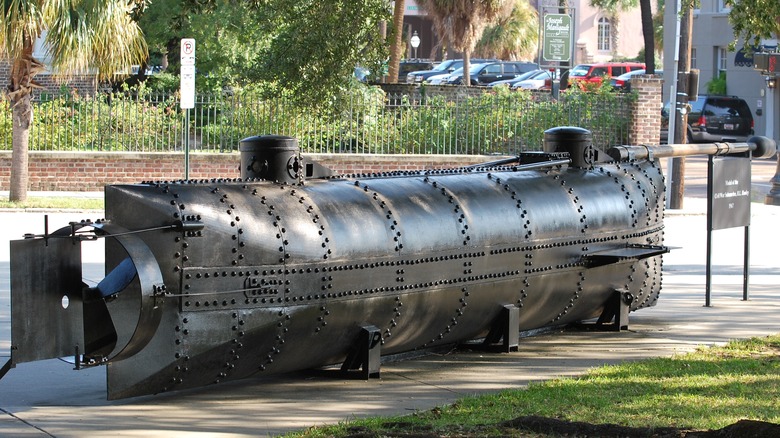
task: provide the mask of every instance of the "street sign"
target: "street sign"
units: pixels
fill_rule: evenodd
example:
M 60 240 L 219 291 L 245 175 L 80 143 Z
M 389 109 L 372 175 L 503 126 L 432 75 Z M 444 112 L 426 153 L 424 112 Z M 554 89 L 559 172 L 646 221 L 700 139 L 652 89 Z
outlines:
M 180 86 L 180 107 L 183 109 L 190 109 L 194 108 L 195 92 L 195 40 L 191 38 L 186 38 L 181 40 L 180 51 L 181 55 Z
M 180 75 L 180 95 L 181 93 L 180 105 L 182 109 L 190 109 L 194 108 L 195 94 L 195 65 L 182 65 Z
M 181 40 L 180 53 L 181 58 L 180 58 L 182 66 L 189 65 L 195 65 L 195 39 L 190 38 L 186 38 Z
M 546 14 L 543 19 L 543 29 L 542 33 L 543 43 L 543 51 L 542 56 L 544 61 L 555 62 L 567 62 L 571 60 L 572 18 L 569 14 Z

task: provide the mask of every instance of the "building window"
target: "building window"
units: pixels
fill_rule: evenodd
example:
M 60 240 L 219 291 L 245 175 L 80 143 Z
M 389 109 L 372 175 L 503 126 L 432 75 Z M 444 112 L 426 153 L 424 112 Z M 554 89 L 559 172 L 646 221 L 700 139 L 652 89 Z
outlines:
M 697 68 L 697 55 L 696 48 L 691 48 L 690 65 L 691 68 Z
M 601 17 L 598 21 L 598 40 L 597 42 L 599 51 L 611 51 L 611 24 L 609 19 L 605 17 Z
M 716 70 L 720 72 L 725 72 L 727 69 L 727 49 L 724 47 L 717 47 L 717 66 Z
M 724 0 L 717 0 L 717 12 L 719 12 L 728 13 L 730 10 L 730 6 L 726 5 Z

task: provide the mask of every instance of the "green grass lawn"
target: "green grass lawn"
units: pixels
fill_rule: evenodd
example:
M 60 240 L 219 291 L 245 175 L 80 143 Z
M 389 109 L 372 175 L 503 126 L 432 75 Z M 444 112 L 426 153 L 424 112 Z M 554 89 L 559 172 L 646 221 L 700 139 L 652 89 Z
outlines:
M 780 334 L 775 336 L 733 342 L 723 347 L 703 348 L 695 352 L 670 358 L 651 359 L 597 368 L 578 378 L 563 378 L 529 385 L 527 389 L 512 389 L 493 394 L 461 399 L 454 404 L 402 417 L 365 419 L 321 428 L 313 428 L 288 436 L 344 436 L 359 430 L 362 437 L 407 435 L 442 436 L 510 436 L 519 433 L 501 428 L 500 423 L 519 417 L 532 415 L 597 424 L 610 423 L 635 427 L 677 427 L 687 429 L 719 429 L 745 418 L 780 424 Z
M 41 209 L 45 208 L 49 209 L 97 210 L 101 210 L 105 207 L 103 199 L 55 197 L 29 197 L 25 202 L 10 202 L 7 197 L 0 199 L 0 209 Z

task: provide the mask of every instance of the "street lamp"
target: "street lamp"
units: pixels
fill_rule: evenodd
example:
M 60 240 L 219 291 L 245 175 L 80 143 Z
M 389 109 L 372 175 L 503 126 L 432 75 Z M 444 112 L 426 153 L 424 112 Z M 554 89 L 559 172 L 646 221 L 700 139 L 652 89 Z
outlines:
M 417 31 L 414 31 L 413 35 L 410 40 L 410 43 L 414 50 L 414 59 L 417 59 L 417 49 L 420 44 L 421 41 L 419 36 L 418 35 Z

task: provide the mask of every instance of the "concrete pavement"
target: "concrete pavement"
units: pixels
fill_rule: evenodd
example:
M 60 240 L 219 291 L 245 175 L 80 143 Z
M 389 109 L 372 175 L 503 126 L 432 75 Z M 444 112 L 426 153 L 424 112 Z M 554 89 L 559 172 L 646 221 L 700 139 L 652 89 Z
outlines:
M 73 437 L 89 434 L 135 437 L 155 436 L 210 437 L 239 437 L 275 435 L 311 426 L 376 415 L 404 414 L 451 403 L 459 397 L 514 387 L 559 376 L 576 375 L 601 364 L 686 352 L 700 345 L 720 344 L 732 339 L 780 333 L 780 259 L 777 255 L 780 208 L 753 202 L 751 225 L 751 299 L 742 302 L 742 228 L 716 231 L 713 235 L 713 307 L 703 307 L 706 237 L 705 201 L 700 193 L 701 183 L 694 175 L 686 184 L 685 210 L 669 212 L 666 219 L 665 245 L 679 248 L 664 257 L 664 283 L 658 306 L 631 314 L 629 331 L 620 333 L 567 330 L 522 339 L 518 353 L 506 354 L 457 351 L 383 365 L 380 381 L 347 380 L 319 370 L 286 376 L 246 380 L 201 389 L 111 402 L 105 400 L 105 372 L 103 368 L 73 372 L 72 365 L 56 360 L 19 365 L 0 381 L 0 436 Z M 6 362 L 10 345 L 8 244 L 0 245 L 0 363 Z M 0 243 L 43 229 L 43 213 L 1 213 Z M 777 163 L 765 160 L 754 162 L 754 198 L 763 198 Z M 102 268 L 102 248 L 97 246 L 84 252 L 85 276 L 99 278 Z M 72 220 L 98 218 L 99 214 L 54 213 L 49 219 L 52 228 Z M 697 176 L 695 160 L 686 170 Z

